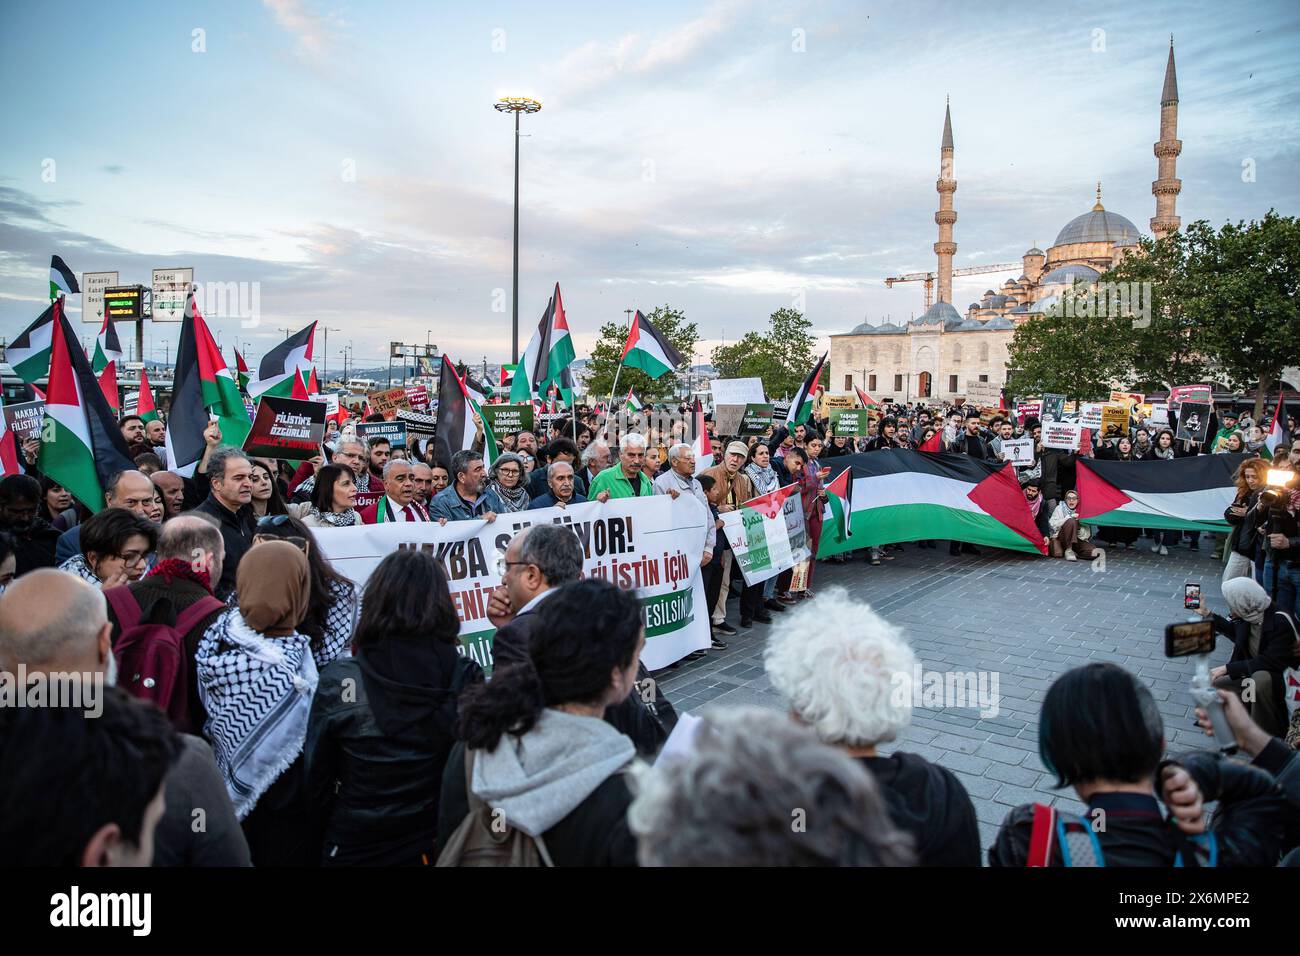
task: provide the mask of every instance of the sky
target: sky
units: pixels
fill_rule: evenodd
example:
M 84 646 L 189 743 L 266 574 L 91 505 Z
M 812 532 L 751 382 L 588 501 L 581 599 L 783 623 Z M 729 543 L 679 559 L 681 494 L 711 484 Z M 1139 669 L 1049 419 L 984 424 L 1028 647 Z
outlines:
M 924 310 L 919 282 L 884 288 L 884 276 L 935 268 L 938 155 L 945 99 L 950 96 L 955 144 L 956 267 L 1016 262 L 1014 270 L 954 280 L 958 310 L 1019 270 L 1019 258 L 1033 243 L 1045 249 L 1066 222 L 1091 208 L 1099 179 L 1105 205 L 1149 232 L 1160 94 L 1170 34 L 1174 34 L 1180 98 L 1179 216 L 1216 223 L 1300 212 L 1300 7 L 1292 2 L 1135 4 L 770 2 L 619 4 L 284 0 L 111 4 L 46 0 L 0 11 L 0 68 L 5 134 L 0 140 L 0 337 L 13 338 L 44 308 L 50 255 L 59 253 L 76 273 L 117 270 L 123 282 L 149 283 L 151 268 L 193 267 L 199 283 L 257 283 L 257 316 L 207 315 L 222 344 L 259 355 L 312 320 L 329 329 L 329 366 L 350 343 L 355 365 L 385 364 L 388 342 L 433 343 L 459 361 L 509 361 L 514 140 L 512 118 L 491 108 L 501 95 L 531 95 L 544 105 L 521 123 L 519 347 L 522 351 L 558 281 L 579 356 L 586 355 L 601 324 L 668 303 L 700 326 L 696 358 L 765 324 L 772 310 L 794 305 L 812 321 L 821 345 L 863 321 L 903 320 Z M 147 326 L 147 358 L 174 351 L 178 325 Z

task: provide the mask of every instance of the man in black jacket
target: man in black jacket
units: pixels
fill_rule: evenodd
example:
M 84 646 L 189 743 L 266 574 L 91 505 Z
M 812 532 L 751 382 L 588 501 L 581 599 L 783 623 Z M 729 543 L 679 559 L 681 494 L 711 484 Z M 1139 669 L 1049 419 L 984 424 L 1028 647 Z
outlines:
M 225 600 L 234 589 L 238 564 L 251 546 L 255 528 L 255 521 L 251 504 L 252 464 L 242 451 L 229 446 L 223 446 L 212 453 L 208 460 L 207 471 L 210 487 L 209 497 L 193 511 L 197 514 L 204 514 L 216 520 L 223 539 L 225 549 L 220 578 L 215 587 L 216 596 Z
M 948 450 L 951 453 L 965 454 L 982 461 L 996 462 L 996 457 L 990 449 L 988 444 L 980 434 L 980 419 L 976 413 L 966 417 L 963 433 L 956 438 Z M 982 552 L 972 544 L 953 541 L 950 544 L 950 556 L 956 556 L 962 553 L 978 555 Z
M 15 474 L 0 480 L 0 529 L 12 535 L 15 541 L 16 575 L 20 576 L 39 567 L 54 567 L 56 563 L 56 548 L 60 533 L 38 514 L 41 495 L 39 482 L 29 475 Z

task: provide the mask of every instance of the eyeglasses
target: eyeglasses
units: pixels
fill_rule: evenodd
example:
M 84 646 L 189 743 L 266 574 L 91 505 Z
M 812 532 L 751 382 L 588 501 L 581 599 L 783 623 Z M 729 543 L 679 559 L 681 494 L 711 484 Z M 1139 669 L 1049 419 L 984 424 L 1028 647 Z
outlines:
M 496 563 L 496 569 L 500 577 L 504 577 L 508 571 L 509 567 L 516 566 L 527 566 L 533 564 L 533 562 L 508 561 L 505 557 L 504 552 L 498 556 Z

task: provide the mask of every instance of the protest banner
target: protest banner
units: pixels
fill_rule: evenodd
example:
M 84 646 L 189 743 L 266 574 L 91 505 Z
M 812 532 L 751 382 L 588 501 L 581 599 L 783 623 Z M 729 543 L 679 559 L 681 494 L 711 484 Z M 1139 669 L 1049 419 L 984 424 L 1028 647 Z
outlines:
M 1151 411 L 1148 417 L 1149 422 L 1154 425 L 1168 426 L 1169 422 L 1169 408 L 1168 404 L 1160 403 L 1151 403 Z
M 713 413 L 713 419 L 716 435 L 728 437 L 738 436 L 748 405 L 725 405 L 715 405 Z
M 1142 404 L 1145 396 L 1140 393 L 1127 393 L 1119 391 L 1112 391 L 1108 402 L 1122 404 L 1131 409 L 1136 405 Z
M 46 403 L 43 399 L 4 406 L 4 415 L 7 426 L 14 435 L 15 441 L 21 444 L 25 440 L 40 436 Z
M 743 437 L 766 435 L 773 424 L 773 406 L 769 404 L 761 404 L 751 403 L 746 405 L 738 436 Z
M 426 412 L 430 409 L 428 388 L 422 384 L 417 386 L 407 386 L 405 390 L 411 409 Z
M 1100 403 L 1085 403 L 1082 407 L 1079 419 L 1079 423 L 1084 427 L 1091 430 L 1100 429 L 1102 424 L 1102 417 L 1103 405 Z
M 400 387 L 367 394 L 367 399 L 373 413 L 383 414 L 386 420 L 392 420 L 397 410 L 411 410 L 411 403 L 406 389 Z
M 384 556 L 398 549 L 417 548 L 430 552 L 443 564 L 460 622 L 462 651 L 490 671 L 494 628 L 486 616 L 489 599 L 502 580 L 497 564 L 514 536 L 531 525 L 551 523 L 571 529 L 584 548 L 583 577 L 601 577 L 621 587 L 635 589 L 643 607 L 646 642 L 641 657 L 648 670 L 657 670 L 711 644 L 709 614 L 699 567 L 701 538 L 708 514 L 695 498 L 684 495 L 675 500 L 667 496 L 621 499 L 499 515 L 493 523 L 476 520 L 447 522 L 388 523 L 347 528 L 313 528 L 320 550 L 337 571 L 362 587 Z
M 1180 405 L 1177 421 L 1176 440 L 1197 443 L 1203 443 L 1206 437 L 1211 410 L 1211 404 L 1207 403 L 1185 401 Z
M 836 437 L 858 438 L 866 436 L 868 421 L 868 411 L 864 409 L 833 408 L 830 412 L 830 424 L 832 433 Z
M 499 404 L 482 406 L 482 412 L 494 435 L 498 437 L 508 434 L 516 434 L 523 431 L 532 431 L 534 424 L 534 407 L 530 404 Z
M 1025 467 L 1033 464 L 1034 458 L 1033 439 L 1029 437 L 1015 439 L 1004 439 L 1001 443 L 1001 450 L 1004 460 L 1011 463 L 1017 467 Z
M 1001 386 L 991 382 L 966 382 L 965 396 L 970 403 L 997 409 L 1000 402 L 1001 394 Z
M 1106 404 L 1102 410 L 1100 438 L 1104 440 L 1116 438 L 1127 435 L 1128 431 L 1130 414 L 1128 405 L 1119 404 Z
M 723 405 L 745 405 L 751 403 L 761 404 L 767 402 L 761 378 L 712 379 L 710 386 L 714 408 Z
M 357 422 L 356 427 L 356 434 L 358 438 L 369 440 L 377 438 L 383 438 L 388 440 L 392 448 L 406 448 L 408 439 L 407 427 L 405 423 L 396 421 L 390 422 L 385 422 Z
M 265 395 L 259 400 L 250 430 L 241 449 L 253 456 L 302 461 L 319 455 L 324 437 L 326 409 L 323 403 L 313 401 Z
M 1063 394 L 1045 393 L 1042 398 L 1042 407 L 1041 420 L 1044 425 L 1050 421 L 1061 421 L 1064 416 L 1065 397 Z
M 1209 385 L 1174 386 L 1170 391 L 1168 402 L 1171 406 L 1178 406 L 1185 402 L 1190 402 L 1208 405 L 1212 404 L 1212 391 Z
M 1026 420 L 1031 417 L 1040 419 L 1040 424 L 1042 419 L 1042 401 L 1027 401 L 1016 404 L 1016 414 L 1017 420 L 1022 426 Z
M 811 554 L 805 529 L 802 502 L 794 484 L 743 503 L 738 510 L 719 515 L 723 522 L 722 530 L 732 551 L 734 561 L 738 563 L 747 585 L 758 584 L 810 558 Z
M 1080 444 L 1080 435 L 1083 427 L 1080 423 L 1058 422 L 1048 422 L 1043 425 L 1041 440 L 1044 448 L 1050 448 L 1073 451 L 1078 451 Z

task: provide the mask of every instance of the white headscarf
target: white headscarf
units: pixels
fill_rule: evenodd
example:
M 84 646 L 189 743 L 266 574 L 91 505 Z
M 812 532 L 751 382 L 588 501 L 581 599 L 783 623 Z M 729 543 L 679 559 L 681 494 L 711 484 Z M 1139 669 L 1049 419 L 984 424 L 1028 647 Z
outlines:
M 1233 616 L 1256 625 L 1261 624 L 1265 613 L 1271 603 L 1269 596 L 1262 586 L 1249 577 L 1233 578 L 1222 586 L 1222 593 Z

